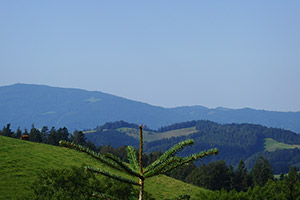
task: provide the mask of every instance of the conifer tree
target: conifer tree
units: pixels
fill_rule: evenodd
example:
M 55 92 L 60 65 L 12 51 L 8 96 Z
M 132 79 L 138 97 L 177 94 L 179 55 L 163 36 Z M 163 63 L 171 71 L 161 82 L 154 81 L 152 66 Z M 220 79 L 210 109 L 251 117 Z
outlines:
M 234 188 L 238 191 L 246 191 L 248 188 L 248 182 L 247 178 L 248 174 L 247 167 L 246 169 L 245 164 L 241 159 L 240 162 L 236 171 L 234 183 Z
M 269 179 L 273 179 L 273 171 L 271 166 L 268 160 L 266 159 L 262 156 L 260 156 L 257 160 L 251 172 L 252 178 L 254 185 L 264 186 L 267 182 Z
M 120 159 L 112 154 L 106 153 L 108 154 L 101 155 L 83 146 L 66 141 L 60 141 L 60 145 L 73 149 L 78 150 L 87 154 L 96 159 L 104 164 L 109 167 L 125 173 L 139 179 L 137 181 L 113 174 L 104 170 L 92 167 L 87 165 L 86 170 L 93 172 L 130 184 L 139 186 L 139 200 L 143 200 L 144 188 L 144 183 L 145 179 L 161 174 L 168 172 L 178 167 L 210 155 L 217 154 L 219 150 L 215 148 L 207 151 L 203 151 L 183 158 L 174 155 L 185 147 L 193 144 L 195 142 L 190 139 L 186 140 L 175 145 L 167 151 L 156 160 L 148 166 L 144 168 L 142 165 L 143 145 L 143 137 L 142 130 L 143 128 L 141 124 L 139 127 L 140 133 L 139 158 L 137 159 L 136 153 L 133 147 L 129 146 L 126 148 L 128 157 L 129 163 L 122 162 Z M 94 196 L 110 199 L 108 198 L 115 199 L 114 197 L 111 197 L 105 194 L 100 194 L 98 193 Z

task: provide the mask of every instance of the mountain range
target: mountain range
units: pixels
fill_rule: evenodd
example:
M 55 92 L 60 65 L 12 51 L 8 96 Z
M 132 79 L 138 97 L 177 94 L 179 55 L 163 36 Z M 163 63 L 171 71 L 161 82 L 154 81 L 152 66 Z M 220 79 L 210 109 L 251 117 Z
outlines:
M 144 124 L 153 129 L 157 129 L 161 127 L 180 122 L 194 120 L 210 120 L 221 124 L 230 123 L 247 123 L 260 124 L 265 126 L 285 129 L 300 133 L 300 112 L 282 112 L 259 110 L 249 108 L 235 109 L 221 108 L 209 108 L 202 106 L 188 106 L 172 108 L 165 108 L 131 100 L 98 91 L 89 91 L 78 89 L 52 87 L 44 85 L 23 84 L 16 84 L 0 87 L 0 127 L 10 123 L 13 128 L 29 128 L 34 124 L 38 129 L 43 126 L 66 127 L 71 130 L 92 129 L 107 122 L 122 120 L 138 124 Z

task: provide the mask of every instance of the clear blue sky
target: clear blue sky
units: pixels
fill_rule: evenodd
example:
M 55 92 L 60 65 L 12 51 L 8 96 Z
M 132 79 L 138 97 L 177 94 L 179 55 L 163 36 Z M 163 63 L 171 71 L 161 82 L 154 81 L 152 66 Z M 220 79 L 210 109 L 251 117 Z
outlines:
M 249 107 L 259 109 L 283 111 L 300 111 L 300 1 L 279 0 L 229 1 L 184 1 L 180 0 L 150 1 L 114 1 L 88 0 L 84 1 L 68 0 L 50 0 L 46 1 L 34 0 L 1 0 L 0 5 L 0 86 L 21 83 L 43 84 L 53 86 L 77 88 L 100 91 L 151 104 L 166 107 L 189 105 L 203 105 L 211 108 L 220 106 L 231 108 Z

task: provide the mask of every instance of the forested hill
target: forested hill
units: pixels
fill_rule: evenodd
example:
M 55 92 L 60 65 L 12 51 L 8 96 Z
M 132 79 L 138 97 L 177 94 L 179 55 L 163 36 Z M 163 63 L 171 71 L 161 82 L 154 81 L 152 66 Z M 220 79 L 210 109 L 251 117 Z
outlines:
M 211 159 L 218 160 L 225 160 L 226 163 L 237 166 L 240 160 L 244 160 L 248 168 L 252 168 L 257 158 L 261 155 L 267 158 L 271 163 L 276 173 L 288 172 L 289 166 L 294 165 L 300 167 L 300 135 L 290 131 L 276 128 L 268 128 L 262 125 L 246 124 L 219 124 L 214 122 L 203 120 L 199 121 L 192 121 L 181 123 L 177 123 L 170 126 L 163 127 L 156 131 L 147 129 L 144 131 L 145 151 L 149 152 L 164 151 L 168 149 L 175 144 L 186 139 L 193 139 L 196 143 L 191 147 L 182 152 L 185 156 L 186 155 L 215 147 L 219 149 L 219 155 L 212 157 Z M 120 121 L 113 123 L 108 123 L 98 127 L 98 130 L 86 132 L 86 137 L 98 145 L 111 145 L 115 147 L 129 144 L 138 147 L 138 126 L 133 124 Z M 210 161 L 210 159 L 205 159 L 206 161 Z
M 0 127 L 10 123 L 13 127 L 30 128 L 33 122 L 38 129 L 44 126 L 67 127 L 71 130 L 77 129 L 81 130 L 95 127 L 106 122 L 122 120 L 132 122 L 138 124 L 145 124 L 154 129 L 171 124 L 185 121 L 205 119 L 221 123 L 248 123 L 261 124 L 270 127 L 284 128 L 295 132 L 300 133 L 300 112 L 277 112 L 251 109 L 247 108 L 243 109 L 229 109 L 221 108 L 211 109 L 201 106 L 197 106 L 170 108 L 165 108 L 151 105 L 96 91 L 88 91 L 77 89 L 71 89 L 52 87 L 41 85 L 19 84 L 0 87 Z

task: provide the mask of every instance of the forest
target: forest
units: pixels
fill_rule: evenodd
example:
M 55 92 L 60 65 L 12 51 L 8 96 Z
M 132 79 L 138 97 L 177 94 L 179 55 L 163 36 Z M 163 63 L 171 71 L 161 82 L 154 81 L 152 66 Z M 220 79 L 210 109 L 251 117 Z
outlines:
M 294 132 L 282 129 L 265 127 L 265 126 L 253 124 L 221 124 L 205 120 L 191 121 L 173 124 L 169 126 L 165 126 L 155 130 L 147 129 L 150 136 L 156 137 L 156 135 L 163 134 L 174 131 L 184 131 L 185 128 L 193 128 L 194 132 L 190 134 L 175 137 L 171 137 L 145 142 L 145 151 L 149 153 L 159 151 L 165 151 L 175 144 L 183 140 L 189 139 L 193 139 L 196 145 L 183 151 L 181 155 L 188 155 L 194 152 L 198 152 L 207 149 L 217 147 L 220 151 L 218 156 L 205 160 L 206 164 L 211 161 L 223 160 L 236 168 L 241 160 L 243 160 L 247 168 L 253 168 L 256 160 L 261 156 L 265 157 L 272 164 L 275 174 L 286 173 L 289 171 L 289 166 L 294 165 L 300 168 L 300 152 L 299 148 L 293 148 L 293 145 L 300 145 L 300 136 Z M 126 132 L 126 130 L 121 128 L 136 129 L 137 125 L 121 121 L 105 123 L 103 126 L 98 126 L 94 132 L 85 134 L 88 139 L 93 141 L 97 146 L 101 146 L 109 144 L 116 148 L 125 145 L 131 145 L 138 148 L 138 140 Z M 274 150 L 268 150 L 265 143 L 268 138 L 280 143 L 286 144 L 287 148 L 278 148 Z

